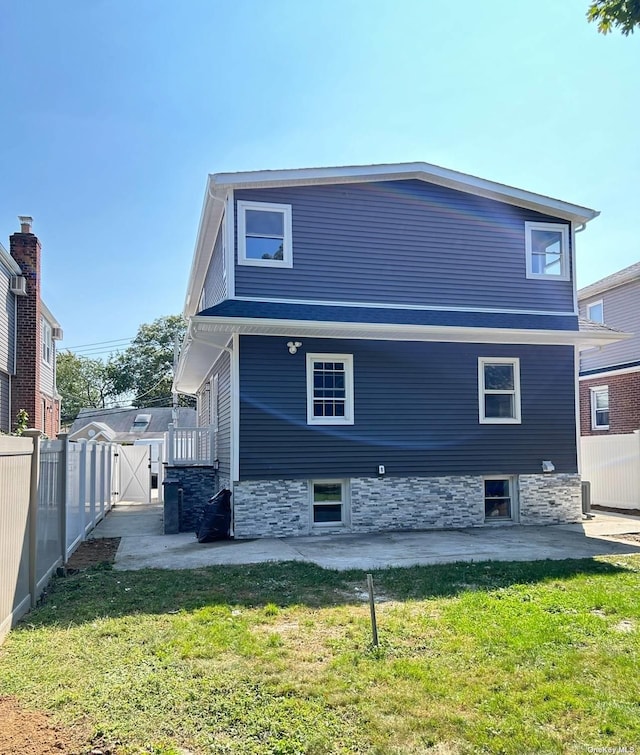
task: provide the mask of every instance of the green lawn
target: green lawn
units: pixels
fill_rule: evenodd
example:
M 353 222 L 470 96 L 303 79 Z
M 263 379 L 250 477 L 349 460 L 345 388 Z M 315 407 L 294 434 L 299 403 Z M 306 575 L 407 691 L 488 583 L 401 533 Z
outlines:
M 640 556 L 563 562 L 460 564 L 376 571 L 380 649 L 370 648 L 369 606 L 361 599 L 366 583 L 364 572 L 333 573 L 308 564 L 293 563 L 177 571 L 120 572 L 99 568 L 56 581 L 45 604 L 29 615 L 0 649 L 0 692 L 16 696 L 24 705 L 52 712 L 61 723 L 88 725 L 96 740 L 117 744 L 117 753 L 231 753 L 534 753 L 589 752 L 591 748 L 631 748 L 640 744 L 639 603 Z

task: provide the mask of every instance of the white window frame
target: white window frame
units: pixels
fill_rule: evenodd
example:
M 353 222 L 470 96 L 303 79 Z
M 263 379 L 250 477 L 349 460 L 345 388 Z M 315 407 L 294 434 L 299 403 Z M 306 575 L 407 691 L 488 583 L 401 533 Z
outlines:
M 610 402 L 609 385 L 590 386 L 591 426 L 592 430 L 609 430 L 610 424 Z M 607 394 L 607 401 L 609 416 L 609 421 L 606 425 L 602 424 L 597 424 L 597 416 L 596 397 L 598 393 L 604 392 L 605 390 Z
M 307 425 L 354 425 L 354 393 L 353 354 L 315 353 L 308 353 L 306 359 L 307 387 Z M 314 417 L 314 376 L 313 365 L 314 361 L 333 362 L 343 362 L 345 366 L 345 413 L 343 417 Z
M 521 424 L 521 401 L 520 378 L 520 362 L 519 358 L 504 357 L 478 357 L 478 388 L 479 410 L 479 422 L 482 424 Z M 497 390 L 485 388 L 485 365 L 492 364 L 509 364 L 513 366 L 514 382 L 514 390 Z M 509 394 L 513 395 L 514 416 L 502 418 L 485 416 L 485 395 L 501 395 L 503 394 Z
M 519 488 L 517 475 L 485 475 L 483 478 L 483 499 L 484 519 L 485 523 L 497 524 L 504 523 L 513 523 L 519 521 Z M 511 505 L 511 515 L 509 518 L 505 517 L 486 517 L 486 497 L 484 489 L 484 483 L 491 480 L 508 480 L 510 493 Z
M 350 498 L 349 481 L 345 479 L 314 479 L 309 481 L 309 499 L 310 505 L 309 514 L 310 530 L 336 527 L 344 527 L 349 525 L 350 519 Z M 341 520 L 330 522 L 314 522 L 314 510 L 315 506 L 322 506 L 323 502 L 316 502 L 314 499 L 314 485 L 333 484 L 341 486 Z M 336 502 L 328 502 L 324 505 L 335 505 Z
M 237 204 L 238 248 L 238 265 L 284 268 L 293 268 L 292 231 L 292 205 L 272 203 L 238 200 Z M 277 212 L 283 213 L 283 260 L 255 259 L 246 258 L 246 210 Z
M 52 329 L 48 322 L 43 318 L 41 322 L 41 327 L 42 331 L 41 336 L 41 354 L 42 360 L 45 364 L 50 365 L 52 364 L 53 347 L 52 334 Z
M 556 280 L 566 281 L 570 279 L 570 259 L 569 236 L 569 225 L 557 223 L 535 222 L 525 221 L 525 228 L 526 272 L 526 277 L 530 279 L 549 280 Z M 532 255 L 533 257 L 532 238 L 532 231 L 536 230 L 561 232 L 561 241 L 560 274 L 540 273 L 533 272 Z
M 592 320 L 601 324 L 604 324 L 604 304 L 603 299 L 601 299 L 587 304 L 587 319 Z M 602 320 L 593 320 L 590 314 L 592 308 L 599 305 L 602 309 Z

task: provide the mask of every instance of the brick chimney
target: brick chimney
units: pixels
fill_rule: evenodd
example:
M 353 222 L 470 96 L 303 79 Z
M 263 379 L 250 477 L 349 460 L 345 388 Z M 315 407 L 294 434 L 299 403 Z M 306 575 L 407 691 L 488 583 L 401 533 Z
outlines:
M 11 412 L 11 427 L 15 430 L 17 413 L 24 408 L 29 416 L 28 426 L 43 430 L 40 387 L 41 347 L 41 300 L 40 296 L 41 278 L 40 266 L 41 248 L 39 240 L 32 232 L 32 218 L 28 216 L 19 216 L 21 230 L 10 236 L 10 254 L 19 265 L 26 280 L 26 296 L 17 296 L 16 374 L 12 381 Z

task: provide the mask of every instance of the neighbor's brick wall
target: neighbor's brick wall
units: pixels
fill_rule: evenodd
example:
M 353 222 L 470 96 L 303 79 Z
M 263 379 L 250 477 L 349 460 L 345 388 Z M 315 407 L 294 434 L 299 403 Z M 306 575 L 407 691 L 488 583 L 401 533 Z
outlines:
M 625 434 L 640 429 L 640 371 L 613 376 L 599 375 L 589 379 L 580 381 L 580 423 L 582 435 Z M 591 419 L 590 388 L 605 385 L 609 387 L 609 430 L 593 430 L 591 426 Z
M 12 381 L 11 418 L 12 429 L 15 429 L 17 413 L 22 409 L 26 410 L 29 416 L 28 425 L 44 431 L 42 420 L 42 399 L 40 393 L 41 333 L 40 264 L 41 247 L 37 237 L 31 233 L 14 233 L 10 238 L 10 253 L 19 265 L 26 280 L 27 296 L 17 296 L 16 374 Z

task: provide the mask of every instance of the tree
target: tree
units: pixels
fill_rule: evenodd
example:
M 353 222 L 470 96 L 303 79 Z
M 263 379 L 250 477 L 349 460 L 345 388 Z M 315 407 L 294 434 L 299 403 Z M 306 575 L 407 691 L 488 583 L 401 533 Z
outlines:
M 599 33 L 606 34 L 613 31 L 614 27 L 619 27 L 622 34 L 626 36 L 633 32 L 635 27 L 640 25 L 640 0 L 593 0 L 587 12 L 588 22 L 597 22 Z
M 126 350 L 115 359 L 118 375 L 118 386 L 121 391 L 129 391 L 133 393 L 132 403 L 134 407 L 158 406 L 171 406 L 175 343 L 181 344 L 186 332 L 186 323 L 180 315 L 170 315 L 156 319 L 152 323 L 140 325 L 136 336 Z M 192 400 L 181 396 L 180 405 L 192 405 Z
M 57 373 L 57 388 L 62 397 L 62 422 L 69 422 L 75 419 L 80 409 L 85 407 L 101 409 L 116 405 L 118 401 L 124 399 L 119 383 L 119 377 L 117 368 L 112 357 L 105 362 L 99 359 L 95 359 L 77 355 L 69 351 L 64 351 L 57 355 L 56 369 Z

